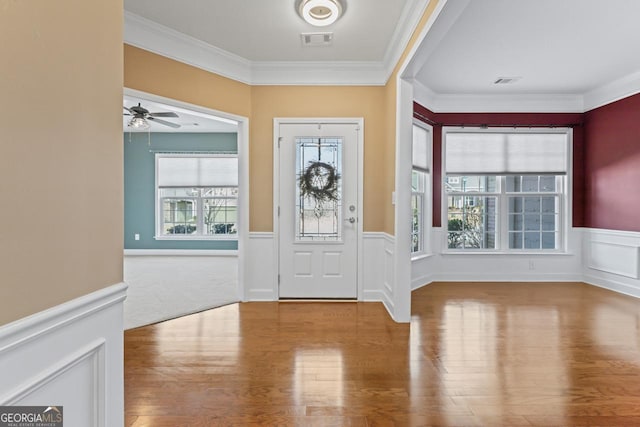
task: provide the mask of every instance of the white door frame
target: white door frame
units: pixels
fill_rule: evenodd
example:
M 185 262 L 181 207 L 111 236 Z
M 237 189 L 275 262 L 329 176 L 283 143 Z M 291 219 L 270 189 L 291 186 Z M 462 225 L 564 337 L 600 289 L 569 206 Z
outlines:
M 182 108 L 189 110 L 232 120 L 237 122 L 238 189 L 238 247 L 237 251 L 238 261 L 238 276 L 237 295 L 239 301 L 248 301 L 248 287 L 245 281 L 249 275 L 247 270 L 249 266 L 245 255 L 248 247 L 249 237 L 249 133 L 249 119 L 250 118 L 205 107 L 125 87 L 122 94 Z M 194 255 L 203 251 L 193 250 Z M 219 251 L 223 254 L 231 251 Z
M 274 282 L 278 288 L 276 293 L 279 298 L 279 283 L 278 279 L 280 266 L 279 254 L 280 244 L 280 228 L 278 211 L 280 196 L 280 177 L 279 173 L 280 167 L 279 152 L 278 148 L 279 140 L 279 126 L 282 124 L 356 124 L 359 128 L 357 146 L 357 188 L 358 194 L 357 201 L 358 205 L 356 210 L 359 214 L 356 230 L 357 248 L 357 300 L 363 300 L 364 291 L 363 272 L 363 173 L 364 118 L 331 118 L 320 117 L 316 118 L 274 118 L 273 123 L 273 227 L 275 246 L 275 255 L 277 268 L 274 271 Z

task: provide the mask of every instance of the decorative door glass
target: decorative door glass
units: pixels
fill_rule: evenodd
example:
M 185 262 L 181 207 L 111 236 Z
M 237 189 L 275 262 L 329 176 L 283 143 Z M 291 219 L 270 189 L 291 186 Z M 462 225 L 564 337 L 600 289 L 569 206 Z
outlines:
M 296 177 L 297 181 L 296 190 L 296 241 L 341 241 L 342 237 L 342 142 L 342 137 L 297 137 L 296 142 Z

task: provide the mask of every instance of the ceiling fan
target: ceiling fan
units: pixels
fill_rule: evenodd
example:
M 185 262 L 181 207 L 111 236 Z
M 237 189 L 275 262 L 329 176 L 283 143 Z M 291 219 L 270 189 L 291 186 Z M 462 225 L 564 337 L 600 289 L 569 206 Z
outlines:
M 129 108 L 124 106 L 122 107 L 129 113 L 124 113 L 125 116 L 132 116 L 132 117 L 127 126 L 140 129 L 148 129 L 150 126 L 147 120 L 174 128 L 180 128 L 182 125 L 159 119 L 159 117 L 167 117 L 178 118 L 179 116 L 174 112 L 157 112 L 151 113 L 139 103 L 137 105 Z

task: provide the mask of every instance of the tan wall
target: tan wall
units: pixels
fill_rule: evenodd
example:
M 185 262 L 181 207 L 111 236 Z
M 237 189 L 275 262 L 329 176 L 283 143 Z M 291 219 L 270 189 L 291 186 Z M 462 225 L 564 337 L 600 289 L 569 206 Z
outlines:
M 0 151 L 0 324 L 4 324 L 105 287 L 122 281 L 123 179 L 121 106 L 122 102 L 122 2 L 79 0 L 31 0 L 27 1 L 2 1 L 0 5 Z
M 249 117 L 251 113 L 251 87 L 247 85 L 159 55 L 128 45 L 124 45 L 124 87 L 141 91 L 233 114 Z

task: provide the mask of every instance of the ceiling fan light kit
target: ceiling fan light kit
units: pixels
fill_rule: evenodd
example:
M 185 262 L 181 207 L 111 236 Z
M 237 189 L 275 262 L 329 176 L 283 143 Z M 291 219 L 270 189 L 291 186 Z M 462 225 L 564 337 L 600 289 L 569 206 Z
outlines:
M 128 122 L 128 126 L 133 128 L 146 130 L 150 128 L 150 121 L 174 128 L 181 128 L 180 124 L 173 123 L 165 120 L 159 119 L 159 117 L 163 117 L 178 118 L 179 116 L 174 112 L 150 112 L 139 103 L 137 104 L 139 105 L 130 107 L 122 106 L 128 112 L 124 114 L 133 118 Z
M 128 126 L 137 129 L 147 129 L 151 126 L 149 124 L 144 118 L 140 117 L 134 117 L 129 121 Z
M 340 0 L 301 0 L 297 11 L 305 21 L 314 26 L 321 27 L 330 25 L 336 21 L 341 15 L 343 11 L 343 7 Z

